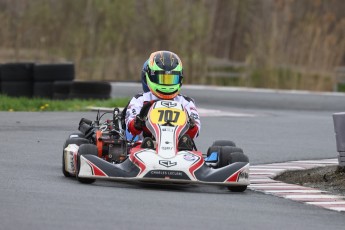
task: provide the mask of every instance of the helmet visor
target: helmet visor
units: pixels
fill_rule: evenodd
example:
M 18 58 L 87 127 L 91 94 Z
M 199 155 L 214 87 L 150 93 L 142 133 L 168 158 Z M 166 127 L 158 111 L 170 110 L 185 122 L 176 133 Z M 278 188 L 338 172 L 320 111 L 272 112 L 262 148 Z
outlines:
M 150 76 L 150 80 L 154 83 L 161 85 L 173 85 L 181 83 L 181 77 L 179 74 L 175 73 L 171 73 L 169 74 L 156 72 L 155 74 Z

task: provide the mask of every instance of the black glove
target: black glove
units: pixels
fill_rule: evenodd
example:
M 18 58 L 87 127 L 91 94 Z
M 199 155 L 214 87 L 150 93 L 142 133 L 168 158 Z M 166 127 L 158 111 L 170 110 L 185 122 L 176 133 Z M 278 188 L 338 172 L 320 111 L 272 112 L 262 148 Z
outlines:
M 143 118 L 142 118 L 138 115 L 137 115 L 134 122 L 134 128 L 140 131 L 142 131 L 144 126 L 145 126 L 145 122 Z
M 140 117 L 146 117 L 150 108 L 153 104 L 155 101 L 156 100 L 151 100 L 153 101 L 145 101 L 141 110 L 139 114 Z
M 189 117 L 189 126 L 190 124 L 189 129 L 190 129 L 194 128 L 196 124 L 195 121 L 196 120 L 192 117 Z

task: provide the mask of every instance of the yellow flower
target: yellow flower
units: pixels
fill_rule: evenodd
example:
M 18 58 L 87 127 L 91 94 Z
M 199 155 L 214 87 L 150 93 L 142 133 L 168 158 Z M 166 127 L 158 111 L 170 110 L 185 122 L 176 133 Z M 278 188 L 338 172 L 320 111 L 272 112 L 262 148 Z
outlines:
M 7 111 L 12 112 L 14 111 L 14 110 L 12 108 Z
M 41 106 L 40 109 L 43 110 L 45 109 L 45 106 Z
M 49 104 L 46 104 L 43 106 L 48 107 L 49 107 Z

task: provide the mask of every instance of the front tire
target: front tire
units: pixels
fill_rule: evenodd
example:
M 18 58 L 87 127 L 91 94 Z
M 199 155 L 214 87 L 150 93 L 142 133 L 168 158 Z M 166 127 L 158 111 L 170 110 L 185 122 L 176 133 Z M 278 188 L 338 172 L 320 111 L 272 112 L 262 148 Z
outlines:
M 238 162 L 249 162 L 249 158 L 244 154 L 242 149 L 234 147 L 230 147 L 224 146 L 226 147 L 221 147 L 222 149 L 221 154 L 222 152 L 220 161 L 223 167 L 227 165 L 232 164 Z M 228 189 L 229 190 L 233 192 L 243 192 L 247 189 L 247 185 L 239 186 L 229 186 Z
M 90 184 L 95 182 L 95 179 L 83 178 L 82 178 L 78 176 L 80 169 L 80 156 L 87 155 L 91 155 L 98 156 L 98 151 L 96 146 L 92 144 L 85 144 L 81 145 L 78 151 L 77 158 L 76 176 L 76 179 L 80 182 L 86 184 Z

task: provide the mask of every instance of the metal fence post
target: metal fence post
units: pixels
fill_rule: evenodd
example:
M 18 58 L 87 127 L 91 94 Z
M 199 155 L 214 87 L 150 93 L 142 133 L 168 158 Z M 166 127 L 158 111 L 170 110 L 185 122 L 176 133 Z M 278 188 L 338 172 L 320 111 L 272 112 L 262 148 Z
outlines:
M 336 139 L 337 150 L 339 154 L 338 157 L 339 162 L 339 166 L 344 167 L 345 167 L 345 112 L 342 112 L 338 113 L 334 113 L 333 116 L 333 120 L 335 133 Z

